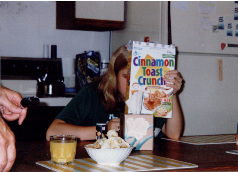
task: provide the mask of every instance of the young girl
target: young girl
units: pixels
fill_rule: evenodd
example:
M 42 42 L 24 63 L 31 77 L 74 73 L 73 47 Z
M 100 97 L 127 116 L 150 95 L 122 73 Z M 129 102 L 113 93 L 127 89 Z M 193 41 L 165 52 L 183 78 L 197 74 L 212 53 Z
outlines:
M 106 74 L 98 81 L 87 85 L 81 88 L 77 94 L 56 118 L 49 127 L 46 134 L 46 138 L 48 141 L 51 135 L 74 135 L 83 140 L 95 140 L 96 127 L 96 123 L 106 123 L 107 121 L 108 130 L 118 130 L 120 125 L 120 114 L 125 112 L 125 100 L 127 77 L 127 63 L 128 51 L 126 46 L 119 47 L 112 56 Z M 178 139 L 182 131 L 182 116 L 180 106 L 177 97 L 177 93 L 180 89 L 182 84 L 182 78 L 176 70 L 167 72 L 164 80 L 172 84 L 166 84 L 166 86 L 174 88 L 173 95 L 173 118 L 169 119 L 157 118 L 155 120 L 155 126 L 160 132 L 161 128 L 164 134 L 170 138 Z M 175 78 L 173 79 L 167 79 L 169 78 Z

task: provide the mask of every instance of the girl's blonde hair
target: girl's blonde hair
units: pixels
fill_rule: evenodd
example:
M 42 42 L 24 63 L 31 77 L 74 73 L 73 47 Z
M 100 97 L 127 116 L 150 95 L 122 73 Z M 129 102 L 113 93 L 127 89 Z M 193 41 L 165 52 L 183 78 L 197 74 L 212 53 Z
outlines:
M 108 70 L 102 78 L 99 85 L 98 90 L 100 100 L 104 106 L 107 112 L 112 113 L 118 112 L 122 112 L 124 111 L 125 103 L 124 96 L 119 92 L 118 88 L 117 79 L 117 75 L 119 71 L 126 68 L 128 63 L 128 51 L 126 46 L 122 46 L 116 50 L 112 56 L 109 63 Z

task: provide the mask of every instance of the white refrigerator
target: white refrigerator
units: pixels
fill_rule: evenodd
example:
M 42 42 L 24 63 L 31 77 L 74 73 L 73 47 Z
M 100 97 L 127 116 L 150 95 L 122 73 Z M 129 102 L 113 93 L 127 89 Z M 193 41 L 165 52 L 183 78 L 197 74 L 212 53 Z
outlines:
M 234 134 L 237 132 L 238 112 L 238 57 L 237 59 L 238 51 L 238 20 L 237 16 L 238 12 L 238 4 L 234 1 L 219 2 L 213 1 L 172 1 L 170 5 L 171 17 L 171 29 L 172 43 L 176 46 L 178 51 L 177 66 L 185 81 L 184 89 L 180 96 L 181 103 L 184 115 L 185 123 L 185 128 L 184 135 L 199 135 L 222 134 Z

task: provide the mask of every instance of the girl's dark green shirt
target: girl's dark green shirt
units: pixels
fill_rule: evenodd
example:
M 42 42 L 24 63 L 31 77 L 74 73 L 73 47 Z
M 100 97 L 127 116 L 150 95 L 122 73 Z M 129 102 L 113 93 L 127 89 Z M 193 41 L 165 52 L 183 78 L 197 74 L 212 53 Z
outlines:
M 110 120 L 110 118 L 109 120 L 110 114 L 106 112 L 101 102 L 100 101 L 97 93 L 98 83 L 96 82 L 97 83 L 92 83 L 85 86 L 80 89 L 80 90 L 75 96 L 66 106 L 60 113 L 56 118 L 56 119 L 60 119 L 66 122 L 67 123 L 80 126 L 95 126 L 97 122 L 98 123 L 105 123 Z M 114 114 L 114 117 L 119 117 L 119 115 Z
M 95 126 L 97 122 L 98 123 L 105 123 L 110 120 L 114 117 L 120 117 L 120 113 L 116 114 L 110 114 L 106 112 L 102 104 L 99 99 L 97 91 L 98 86 L 98 82 L 97 82 L 86 85 L 80 89 L 80 90 L 75 96 L 66 106 L 60 113 L 56 118 L 56 119 L 60 119 L 70 124 L 80 126 Z M 155 118 L 155 127 L 162 128 L 166 120 L 167 119 L 159 118 Z

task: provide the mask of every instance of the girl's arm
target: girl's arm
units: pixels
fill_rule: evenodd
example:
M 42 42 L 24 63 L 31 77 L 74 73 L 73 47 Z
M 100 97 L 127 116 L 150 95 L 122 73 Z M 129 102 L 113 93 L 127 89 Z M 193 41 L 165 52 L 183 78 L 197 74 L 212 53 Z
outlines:
M 180 136 L 182 132 L 183 128 L 183 117 L 180 106 L 177 95 L 173 95 L 173 109 L 172 118 L 167 119 L 166 123 L 165 124 L 162 129 L 162 132 L 168 137 L 172 139 L 178 139 Z
M 95 140 L 96 138 L 96 126 L 78 126 L 70 124 L 67 123 L 62 120 L 58 119 L 55 119 L 52 123 L 48 129 L 46 133 L 46 140 L 48 141 L 50 140 L 50 136 L 55 135 L 73 135 L 77 136 L 80 140 Z
M 183 79 L 179 72 L 176 70 L 171 70 L 173 71 L 168 71 L 166 75 L 165 76 L 166 86 L 169 87 L 173 88 L 173 107 L 172 118 L 167 119 L 166 123 L 165 124 L 162 128 L 162 132 L 168 137 L 174 139 L 178 139 L 180 136 L 182 132 L 183 128 L 183 117 L 180 105 L 178 98 L 178 92 L 181 91 L 181 87 L 182 85 Z

